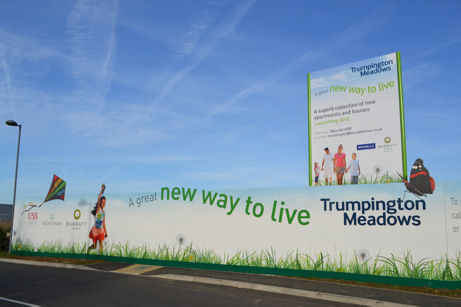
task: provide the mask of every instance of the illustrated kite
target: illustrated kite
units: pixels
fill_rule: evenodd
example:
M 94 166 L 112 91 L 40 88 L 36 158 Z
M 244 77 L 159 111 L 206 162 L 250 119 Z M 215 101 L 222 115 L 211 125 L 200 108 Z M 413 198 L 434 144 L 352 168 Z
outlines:
M 40 205 L 30 204 L 28 208 L 21 213 L 22 214 L 30 210 L 35 207 L 41 207 L 44 203 L 52 200 L 59 199 L 64 201 L 65 193 L 66 182 L 60 178 L 56 175 L 54 175 L 50 188 L 45 198 L 45 199 Z

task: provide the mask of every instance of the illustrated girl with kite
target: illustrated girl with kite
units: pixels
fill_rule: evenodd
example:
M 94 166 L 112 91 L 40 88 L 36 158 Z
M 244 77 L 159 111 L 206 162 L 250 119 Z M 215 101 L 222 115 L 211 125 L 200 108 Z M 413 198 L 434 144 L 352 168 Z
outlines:
M 89 234 L 89 238 L 93 239 L 93 243 L 88 249 L 88 253 L 92 249 L 96 249 L 97 242 L 99 242 L 100 253 L 104 252 L 103 251 L 103 243 L 104 239 L 108 237 L 105 221 L 105 213 L 104 209 L 106 204 L 106 199 L 103 195 L 106 185 L 102 184 L 101 190 L 98 196 L 98 200 L 94 208 L 91 212 L 95 217 L 95 223 L 91 230 Z

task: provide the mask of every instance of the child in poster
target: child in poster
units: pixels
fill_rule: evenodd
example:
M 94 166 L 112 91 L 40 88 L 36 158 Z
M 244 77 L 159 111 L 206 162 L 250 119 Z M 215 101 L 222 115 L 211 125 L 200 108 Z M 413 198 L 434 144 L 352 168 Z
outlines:
M 98 196 L 98 201 L 95 206 L 91 213 L 95 216 L 95 224 L 92 228 L 89 234 L 89 238 L 93 239 L 93 243 L 88 249 L 89 252 L 92 249 L 96 249 L 97 243 L 99 240 L 100 254 L 103 250 L 103 243 L 104 239 L 108 236 L 106 227 L 105 218 L 105 212 L 104 210 L 106 202 L 106 198 L 103 195 L 105 189 L 105 185 L 103 184 L 100 192 Z
M 319 184 L 320 169 L 318 165 L 318 162 L 315 162 L 314 166 L 315 180 L 315 185 L 318 186 Z
M 346 171 L 346 174 L 350 169 L 351 183 L 352 184 L 358 184 L 358 179 L 360 175 L 360 169 L 359 160 L 356 159 L 357 157 L 356 153 L 352 153 L 352 159 L 350 162 L 349 166 Z

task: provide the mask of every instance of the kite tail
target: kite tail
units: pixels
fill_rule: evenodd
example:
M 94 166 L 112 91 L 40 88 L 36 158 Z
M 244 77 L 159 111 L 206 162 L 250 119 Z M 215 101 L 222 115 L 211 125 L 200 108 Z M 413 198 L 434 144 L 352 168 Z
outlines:
M 34 205 L 32 205 L 28 208 L 24 210 L 21 214 L 21 215 L 26 212 L 31 210 L 32 208 L 36 207 L 40 207 L 45 203 L 43 202 L 39 205 L 32 204 Z

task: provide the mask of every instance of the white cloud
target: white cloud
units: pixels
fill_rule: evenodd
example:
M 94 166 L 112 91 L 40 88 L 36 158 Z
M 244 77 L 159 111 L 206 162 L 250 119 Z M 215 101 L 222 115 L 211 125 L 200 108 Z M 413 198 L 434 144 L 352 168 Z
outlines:
M 0 65 L 3 71 L 3 82 L 0 83 L 0 97 L 4 97 L 0 100 L 3 100 L 8 103 L 12 111 L 13 117 L 17 117 L 16 116 L 15 106 L 13 102 L 14 98 L 14 93 L 12 93 L 12 87 L 11 82 L 10 71 L 9 66 L 6 61 L 6 56 L 4 44 L 0 44 Z M 8 108 L 2 108 L 4 111 Z
M 0 114 L 20 120 L 20 116 L 25 112 L 23 107 L 19 113 L 17 110 L 21 100 L 25 99 L 25 93 L 30 92 L 30 88 L 24 88 L 24 74 L 31 74 L 23 67 L 32 63 L 42 62 L 52 58 L 58 62 L 66 62 L 70 59 L 65 54 L 50 48 L 30 38 L 19 35 L 0 28 Z M 33 72 L 38 74 L 41 72 Z
M 201 37 L 209 28 L 211 23 L 214 18 L 213 14 L 206 11 L 199 17 L 197 21 L 192 24 L 190 28 L 185 35 L 177 55 L 180 59 L 194 52 L 199 42 Z
M 115 32 L 117 9 L 117 1 L 102 1 L 94 2 L 81 0 L 76 2 L 73 10 L 68 19 L 68 31 L 70 35 L 72 48 L 71 53 L 72 75 L 79 81 L 80 87 L 79 93 L 83 100 L 92 103 L 103 101 L 105 94 L 109 91 L 112 75 L 111 66 L 115 45 Z
M 315 89 L 326 86 L 329 84 L 329 80 L 324 78 L 317 78 L 315 79 L 311 79 L 311 84 L 310 82 L 311 88 L 311 89 Z
M 448 41 L 438 44 L 431 45 L 431 47 L 426 49 L 414 58 L 414 60 L 419 60 L 426 57 L 430 56 L 441 51 L 445 49 L 461 43 L 461 38 L 457 37 L 459 38 L 452 39 Z
M 330 77 L 331 80 L 342 80 L 346 79 L 346 77 L 344 73 L 338 73 Z
M 50 58 L 52 57 L 56 59 L 67 60 L 70 58 L 64 53 L 46 46 L 38 42 L 33 39 L 12 33 L 4 29 L 0 29 L 0 39 L 4 48 L 5 53 L 15 62 L 30 61 L 38 61 Z
M 344 73 L 337 73 L 327 78 L 323 77 L 324 78 L 319 78 L 311 79 L 311 89 L 315 89 L 323 87 L 330 85 L 332 81 L 341 81 L 346 79 L 346 77 Z
M 383 10 L 379 7 L 366 18 L 359 22 L 354 24 L 338 34 L 330 40 L 326 42 L 323 46 L 316 49 L 311 49 L 293 60 L 276 71 L 267 78 L 252 84 L 246 88 L 240 91 L 226 101 L 218 105 L 210 112 L 209 116 L 214 116 L 226 112 L 230 112 L 236 102 L 252 94 L 261 92 L 274 84 L 278 80 L 300 69 L 304 68 L 306 64 L 310 63 L 334 53 L 340 50 L 346 46 L 362 38 L 387 20 L 393 10 Z
M 402 75 L 403 85 L 405 88 L 409 88 L 416 84 L 424 81 L 425 80 L 433 78 L 438 71 L 438 67 L 434 64 L 428 63 L 424 63 L 415 66 L 411 68 L 404 71 Z
M 187 50 L 193 58 L 190 62 L 181 68 L 173 72 L 167 81 L 163 85 L 160 90 L 159 96 L 156 101 L 158 102 L 168 95 L 178 82 L 182 80 L 213 52 L 219 43 L 224 39 L 233 33 L 235 29 L 251 8 L 255 1 L 245 1 L 236 5 L 228 18 L 218 25 L 214 31 L 210 34 L 209 38 L 205 40 L 203 44 L 198 45 L 197 39 L 188 41 L 187 39 L 184 46 L 187 46 Z M 203 29 L 201 31 L 196 29 L 197 35 L 209 28 L 207 24 L 200 26 Z M 179 52 L 184 55 L 184 50 Z M 193 27 L 198 28 L 195 23 Z
M 311 80 L 311 89 L 315 89 L 323 87 L 330 85 L 332 81 L 341 81 L 346 79 L 346 75 L 343 73 L 337 73 L 329 77 L 316 78 L 312 79 Z

